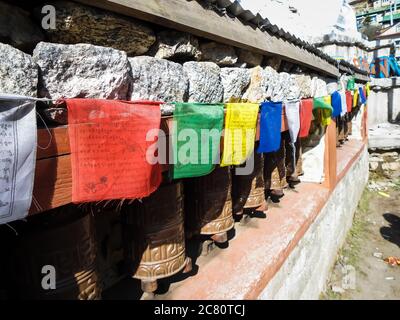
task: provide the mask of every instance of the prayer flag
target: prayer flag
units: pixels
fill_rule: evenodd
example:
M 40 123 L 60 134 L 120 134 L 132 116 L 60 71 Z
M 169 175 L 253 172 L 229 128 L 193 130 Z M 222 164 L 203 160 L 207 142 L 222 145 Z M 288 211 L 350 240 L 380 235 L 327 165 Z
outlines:
M 329 96 L 324 96 L 326 97 L 314 98 L 314 102 L 313 111 L 316 118 L 319 119 L 320 123 L 322 126 L 326 126 L 330 124 L 331 122 L 331 117 L 333 109 L 331 105 L 331 97 Z
M 238 165 L 243 164 L 252 153 L 254 149 L 255 138 L 257 121 L 259 108 L 259 104 L 247 103 L 227 103 L 226 106 L 225 129 L 224 136 L 224 146 L 221 166 Z
M 28 214 L 31 205 L 36 161 L 37 135 L 35 100 L 29 97 L 13 95 L 0 95 L 0 224 L 2 224 L 25 218 Z
M 281 139 L 282 115 L 282 102 L 265 102 L 261 104 L 260 127 L 260 139 L 259 146 L 257 152 L 260 153 L 265 153 L 274 152 L 280 149 Z
M 332 105 L 333 109 L 332 116 L 333 117 L 335 118 L 340 116 L 342 112 L 342 108 L 341 99 L 340 93 L 336 91 L 331 96 Z
M 224 115 L 224 104 L 186 103 L 175 103 L 174 119 L 176 127 L 173 134 L 174 140 L 173 144 L 175 159 L 173 171 L 173 179 L 193 177 L 197 177 L 209 174 L 214 168 L 214 164 L 219 163 L 220 140 L 223 127 Z
M 134 102 L 96 99 L 67 99 L 70 144 L 71 148 L 72 183 L 72 199 L 73 203 L 98 201 L 116 199 L 132 199 L 146 197 L 157 189 L 161 181 L 161 167 L 157 158 L 158 134 L 161 118 L 160 103 L 147 101 Z M 152 137 L 147 139 L 148 133 Z
M 300 132 L 299 137 L 302 138 L 306 137 L 309 135 L 309 131 L 311 126 L 312 117 L 313 103 L 313 99 L 311 98 L 307 99 L 301 100 L 300 107 Z

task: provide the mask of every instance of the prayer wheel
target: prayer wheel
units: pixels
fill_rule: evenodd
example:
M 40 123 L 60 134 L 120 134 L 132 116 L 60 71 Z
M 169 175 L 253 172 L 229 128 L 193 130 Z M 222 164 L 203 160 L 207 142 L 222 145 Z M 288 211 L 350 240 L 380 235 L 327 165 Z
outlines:
M 157 288 L 157 280 L 171 276 L 179 272 L 186 267 L 190 269 L 190 259 L 186 258 L 185 249 L 184 219 L 183 212 L 184 208 L 183 191 L 183 186 L 181 182 L 171 184 L 162 186 L 150 196 L 125 207 L 124 209 L 127 215 L 126 233 L 130 242 L 128 257 L 130 260 L 130 272 L 133 278 L 140 279 L 142 283 L 142 290 L 149 293 L 154 292 Z
M 73 205 L 68 205 L 31 218 L 27 224 L 27 230 L 22 232 L 17 247 L 17 263 L 19 290 L 21 298 L 34 299 L 46 299 L 89 300 L 100 299 L 101 291 L 98 274 L 96 268 L 96 243 L 92 215 L 83 212 Z M 52 277 L 55 281 L 55 287 L 51 287 Z
M 214 241 L 222 243 L 227 241 L 227 232 L 234 227 L 234 220 L 232 215 L 231 174 L 229 167 L 216 167 L 213 172 L 206 176 L 185 180 L 185 215 L 187 228 L 191 234 L 210 235 Z
M 268 210 L 265 198 L 265 188 L 263 172 L 263 154 L 254 153 L 254 169 L 252 173 L 248 175 L 235 175 L 235 169 L 233 169 L 232 176 L 232 192 L 233 210 L 233 214 L 242 216 L 244 209 L 250 209 L 262 211 Z
M 287 131 L 282 134 L 280 149 L 275 152 L 266 153 L 264 156 L 264 176 L 265 188 L 268 193 L 270 193 L 271 197 L 278 198 L 283 197 L 283 189 L 287 187 L 288 185 L 286 178 L 286 146 L 286 140 L 290 138 Z

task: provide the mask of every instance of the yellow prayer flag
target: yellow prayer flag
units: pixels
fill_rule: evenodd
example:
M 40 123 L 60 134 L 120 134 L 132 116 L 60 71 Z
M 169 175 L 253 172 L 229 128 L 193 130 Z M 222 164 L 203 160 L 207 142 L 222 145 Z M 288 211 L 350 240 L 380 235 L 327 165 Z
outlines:
M 321 124 L 324 126 L 326 126 L 330 124 L 331 123 L 331 119 L 332 111 L 333 110 L 323 109 L 321 111 Z M 332 106 L 331 100 L 331 96 L 324 96 L 323 98 L 324 102 L 330 106 Z
M 226 109 L 225 126 L 223 155 L 222 157 L 221 166 L 238 165 L 243 164 L 252 153 L 254 149 L 255 138 L 257 121 L 259 109 L 259 104 L 249 103 L 226 103 Z
M 353 108 L 357 107 L 358 103 L 358 99 L 359 95 L 358 89 L 356 89 L 355 91 L 354 89 L 353 102 Z

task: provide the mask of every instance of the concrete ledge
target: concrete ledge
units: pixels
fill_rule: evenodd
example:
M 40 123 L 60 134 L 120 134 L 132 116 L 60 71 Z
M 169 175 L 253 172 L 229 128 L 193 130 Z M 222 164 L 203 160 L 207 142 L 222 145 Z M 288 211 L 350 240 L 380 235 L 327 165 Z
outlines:
M 368 177 L 368 154 L 363 141 L 348 141 L 348 146 L 338 153 L 340 180 L 332 193 L 327 189 L 318 184 L 304 183 L 293 191 L 289 191 L 280 203 L 269 209 L 266 220 L 254 218 L 247 226 L 236 225 L 236 236 L 230 241 L 229 248 L 222 250 L 215 250 L 211 257 L 199 257 L 196 263 L 199 267 L 199 272 L 194 276 L 171 286 L 169 293 L 159 298 L 166 299 L 258 299 L 317 298 L 322 289 L 329 271 L 335 259 L 337 251 L 351 225 L 352 217 Z M 360 188 L 354 188 L 355 184 Z

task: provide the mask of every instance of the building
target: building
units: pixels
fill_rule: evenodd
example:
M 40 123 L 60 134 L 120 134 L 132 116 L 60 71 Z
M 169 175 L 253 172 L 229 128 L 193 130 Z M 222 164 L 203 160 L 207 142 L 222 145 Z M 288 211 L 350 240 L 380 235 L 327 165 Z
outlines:
M 380 24 L 384 28 L 388 27 L 394 23 L 400 22 L 400 0 L 380 0 L 376 1 L 366 0 L 355 0 L 348 3 L 356 10 L 357 24 L 359 29 L 368 18 L 370 23 Z

